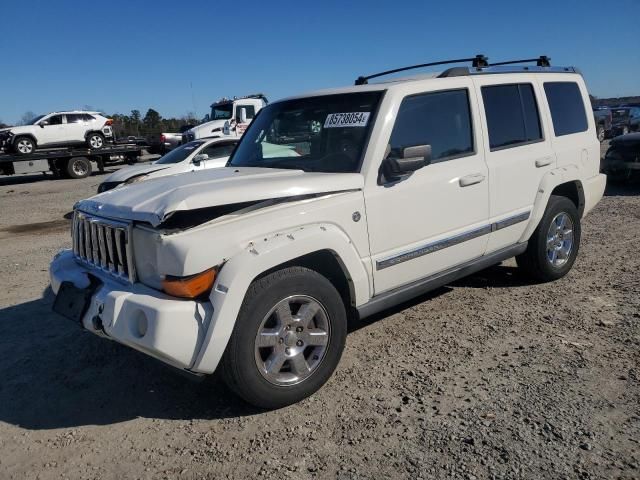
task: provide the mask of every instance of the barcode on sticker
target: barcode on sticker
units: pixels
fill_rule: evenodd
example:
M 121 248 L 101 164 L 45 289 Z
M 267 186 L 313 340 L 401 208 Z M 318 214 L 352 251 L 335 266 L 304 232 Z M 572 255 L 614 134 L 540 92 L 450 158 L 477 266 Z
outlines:
M 324 128 L 360 127 L 366 126 L 369 118 L 370 112 L 349 112 L 347 113 L 335 113 L 329 114 L 325 121 Z

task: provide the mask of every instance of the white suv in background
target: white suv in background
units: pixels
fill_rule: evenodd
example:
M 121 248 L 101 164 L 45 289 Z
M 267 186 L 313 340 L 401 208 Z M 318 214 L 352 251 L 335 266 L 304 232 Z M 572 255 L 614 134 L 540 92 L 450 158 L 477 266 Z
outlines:
M 113 133 L 111 126 L 114 121 L 98 112 L 80 111 L 70 111 L 66 112 L 54 112 L 34 118 L 29 124 L 0 130 L 0 135 L 5 138 L 4 145 L 19 155 L 25 155 L 33 153 L 37 148 L 85 144 L 92 149 L 101 149 L 107 139 L 112 139 Z

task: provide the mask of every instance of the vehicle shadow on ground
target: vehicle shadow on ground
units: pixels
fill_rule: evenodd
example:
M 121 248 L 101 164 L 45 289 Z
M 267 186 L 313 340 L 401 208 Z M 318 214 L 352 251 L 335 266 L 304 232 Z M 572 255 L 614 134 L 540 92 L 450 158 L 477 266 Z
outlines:
M 145 355 L 118 344 L 97 337 L 51 311 L 54 296 L 47 290 L 41 299 L 0 309 L 0 421 L 29 429 L 69 428 L 85 425 L 106 425 L 134 419 L 138 417 L 170 419 L 212 419 L 253 415 L 261 412 L 238 400 L 215 375 L 203 381 L 191 378 Z
M 606 188 L 604 194 L 606 196 L 640 196 L 640 180 L 635 179 L 624 182 L 617 182 L 607 181 Z

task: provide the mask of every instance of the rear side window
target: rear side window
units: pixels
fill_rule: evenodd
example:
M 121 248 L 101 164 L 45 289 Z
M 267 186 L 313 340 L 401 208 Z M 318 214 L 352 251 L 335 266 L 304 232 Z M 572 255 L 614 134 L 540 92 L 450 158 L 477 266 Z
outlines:
M 586 131 L 588 127 L 585 109 L 581 93 L 578 86 L 575 82 L 547 82 L 543 85 L 550 109 L 553 123 L 554 132 L 557 137 Z
M 86 114 L 82 114 L 83 120 L 87 122 L 95 120 L 95 119 L 92 115 L 88 114 L 84 113 Z
M 230 156 L 233 151 L 235 147 L 235 143 L 226 143 L 222 144 L 214 144 L 206 147 L 202 150 L 201 154 L 207 154 L 210 159 L 226 157 Z
M 84 121 L 83 116 L 82 114 L 66 114 L 67 123 L 69 124 L 74 123 L 81 123 Z
M 441 161 L 474 153 L 474 146 L 471 123 L 468 93 L 465 89 L 422 94 L 406 97 L 401 104 L 393 130 L 390 141 L 391 152 L 399 156 L 405 147 L 420 145 L 431 145 L 432 162 Z
M 511 84 L 507 85 L 486 86 L 481 88 L 487 122 L 491 150 L 513 147 L 541 140 L 542 136 L 538 109 L 532 84 Z

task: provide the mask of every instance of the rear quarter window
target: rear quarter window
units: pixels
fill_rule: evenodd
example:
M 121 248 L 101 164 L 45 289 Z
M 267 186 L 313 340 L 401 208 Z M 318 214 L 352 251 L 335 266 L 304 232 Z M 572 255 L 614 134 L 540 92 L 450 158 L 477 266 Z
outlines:
M 552 118 L 554 133 L 556 137 L 587 131 L 588 127 L 587 118 L 584 104 L 580 90 L 576 82 L 544 82 L 544 88 Z

